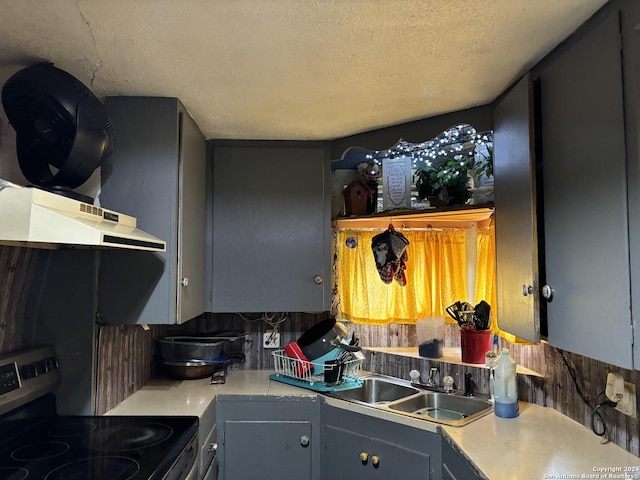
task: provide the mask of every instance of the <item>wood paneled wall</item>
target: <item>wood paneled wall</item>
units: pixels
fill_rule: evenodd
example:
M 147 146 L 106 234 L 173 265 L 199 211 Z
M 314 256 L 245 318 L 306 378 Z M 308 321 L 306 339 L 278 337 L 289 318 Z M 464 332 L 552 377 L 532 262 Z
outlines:
M 101 325 L 98 331 L 96 382 L 97 386 L 96 399 L 96 414 L 102 415 L 142 387 L 157 372 L 154 356 L 157 338 L 167 334 L 168 327 L 161 325 L 151 325 L 145 328 L 139 325 Z
M 208 314 L 179 326 L 150 326 L 149 331 L 134 325 L 107 325 L 99 327 L 98 358 L 98 385 L 96 394 L 99 414 L 107 411 L 142 386 L 155 373 L 154 352 L 157 338 L 164 335 L 226 329 L 243 330 L 251 333 L 242 346 L 247 359 L 244 365 L 233 364 L 230 369 L 272 369 L 271 351 L 261 348 L 263 332 L 268 328 L 262 321 L 246 321 L 234 314 Z M 545 343 L 537 345 L 508 345 L 514 358 L 522 365 L 545 375 L 539 380 L 529 377 L 519 379 L 520 398 L 555 409 L 589 428 L 591 424 L 591 409 L 580 396 L 576 384 L 591 405 L 602 401 L 607 372 L 620 372 L 626 380 L 638 385 L 640 381 L 640 371 L 623 369 L 568 352 L 561 352 Z M 34 249 L 0 246 L 0 355 L 31 346 L 32 333 L 25 328 L 25 310 L 39 252 Z M 348 324 L 350 330 L 356 331 L 364 346 L 416 346 L 415 327 L 404 325 L 391 325 L 384 327 L 371 327 Z M 609 408 L 602 408 L 602 413 L 609 430 L 609 439 L 635 455 L 640 455 L 640 435 L 638 421 Z M 427 359 L 411 359 L 390 355 L 368 353 L 365 368 L 403 377 L 414 367 L 426 374 L 432 361 Z M 281 326 L 281 345 L 298 338 L 301 333 L 321 319 L 326 318 L 327 314 L 294 313 Z M 444 366 L 441 370 L 462 379 L 469 370 L 483 393 L 488 391 L 486 370 L 462 366 Z M 453 347 L 459 339 L 454 325 L 448 328 L 444 343 Z M 255 319 L 258 315 L 247 315 L 248 320 Z
M 182 325 L 169 326 L 157 325 L 150 325 L 148 331 L 137 325 L 101 325 L 99 329 L 98 343 L 96 410 L 97 414 L 103 414 L 133 393 L 143 385 L 155 374 L 163 374 L 156 360 L 157 342 L 158 337 L 222 330 L 238 330 L 250 333 L 245 340 L 237 344 L 230 344 L 230 353 L 243 352 L 246 358 L 244 365 L 234 361 L 229 364 L 229 369 L 262 369 L 267 370 L 272 368 L 272 350 L 262 349 L 262 335 L 270 327 L 259 319 L 260 314 L 246 314 L 242 316 L 235 314 L 206 314 Z M 323 313 L 319 314 L 291 313 L 280 327 L 282 346 L 296 339 L 313 324 L 327 316 Z
M 0 355 L 26 348 L 31 346 L 31 332 L 26 328 L 25 315 L 25 310 L 34 272 L 39 250 L 27 248 L 0 246 Z

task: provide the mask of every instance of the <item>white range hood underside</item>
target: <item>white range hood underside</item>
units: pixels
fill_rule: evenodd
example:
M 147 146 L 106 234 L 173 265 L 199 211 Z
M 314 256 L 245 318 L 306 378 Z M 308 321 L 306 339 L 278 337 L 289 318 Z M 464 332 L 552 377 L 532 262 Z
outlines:
M 166 251 L 166 245 L 164 241 L 137 228 L 137 222 L 135 218 L 60 195 L 36 188 L 19 186 L 0 181 L 0 245 L 24 246 L 38 248 L 113 248 L 155 251 Z

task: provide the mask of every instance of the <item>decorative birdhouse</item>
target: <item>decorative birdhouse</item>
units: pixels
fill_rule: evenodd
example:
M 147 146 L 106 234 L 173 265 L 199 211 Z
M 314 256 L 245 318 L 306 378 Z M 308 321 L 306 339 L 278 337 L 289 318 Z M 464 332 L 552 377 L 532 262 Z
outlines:
M 375 191 L 362 179 L 356 179 L 349 184 L 343 191 L 345 206 L 345 212 L 346 216 L 359 215 L 365 215 L 369 213 L 373 213 L 374 199 L 374 195 Z

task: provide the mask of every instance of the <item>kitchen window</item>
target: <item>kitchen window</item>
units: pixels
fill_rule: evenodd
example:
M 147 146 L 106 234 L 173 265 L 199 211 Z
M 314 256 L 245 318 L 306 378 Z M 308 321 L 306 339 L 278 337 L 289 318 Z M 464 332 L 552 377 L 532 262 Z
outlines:
M 409 226 L 397 216 L 395 230 L 408 239 L 406 266 L 406 286 L 396 281 L 387 284 L 383 282 L 376 266 L 371 240 L 385 229 L 338 227 L 335 232 L 336 248 L 336 273 L 337 277 L 336 300 L 337 316 L 343 320 L 370 325 L 383 325 L 391 323 L 414 324 L 418 318 L 433 315 L 447 316 L 444 308 L 458 300 L 477 303 L 485 299 L 491 306 L 495 305 L 495 247 L 493 222 L 489 219 L 479 222 L 473 222 L 470 228 L 439 228 L 423 220 L 421 228 L 414 222 Z

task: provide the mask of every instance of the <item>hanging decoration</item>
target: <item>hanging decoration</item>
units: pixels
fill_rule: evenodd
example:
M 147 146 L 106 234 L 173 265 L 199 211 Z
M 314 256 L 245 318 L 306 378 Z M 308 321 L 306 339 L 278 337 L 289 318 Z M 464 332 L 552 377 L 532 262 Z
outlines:
M 382 233 L 377 235 L 372 238 L 372 249 L 376 265 L 380 278 L 385 284 L 389 284 L 396 280 L 400 286 L 405 286 L 407 282 L 405 273 L 408 257 L 406 249 L 409 244 L 408 239 L 400 233 L 395 231 L 394 227 L 390 224 L 387 230 Z

